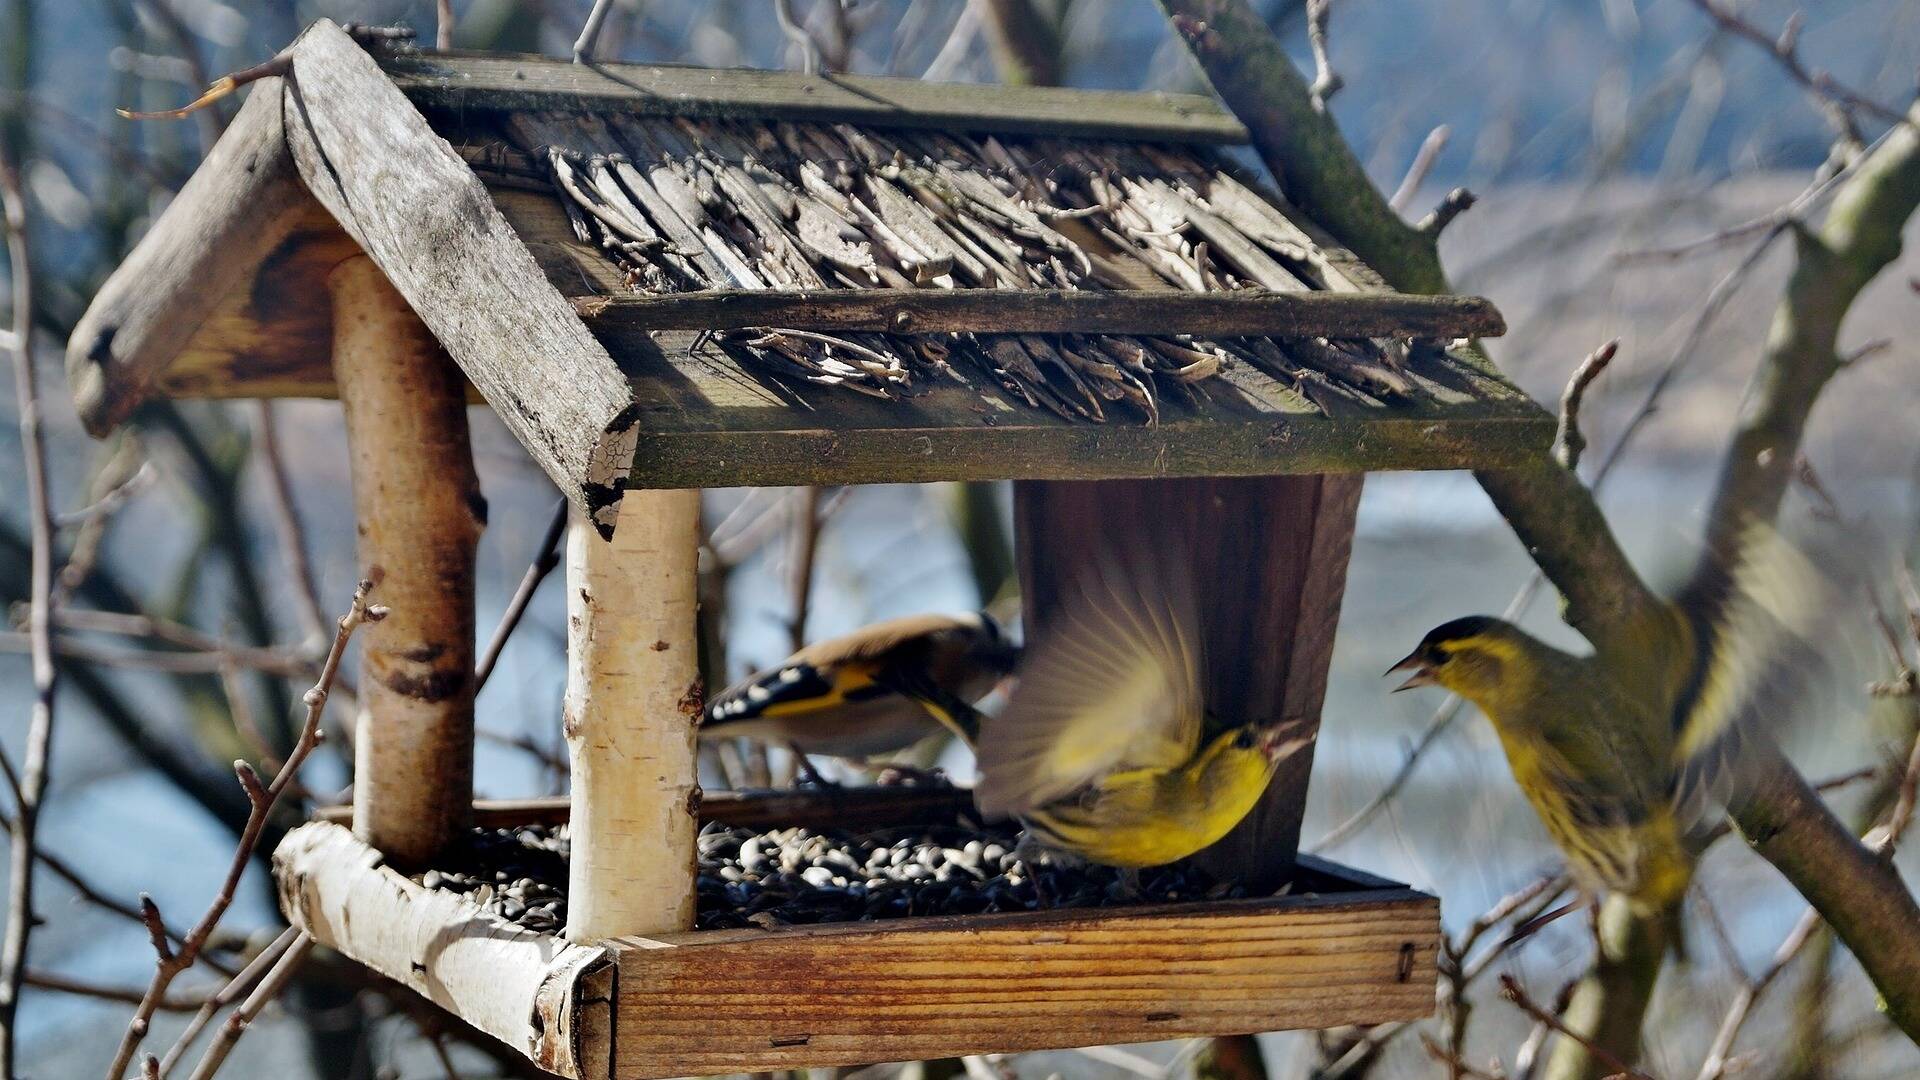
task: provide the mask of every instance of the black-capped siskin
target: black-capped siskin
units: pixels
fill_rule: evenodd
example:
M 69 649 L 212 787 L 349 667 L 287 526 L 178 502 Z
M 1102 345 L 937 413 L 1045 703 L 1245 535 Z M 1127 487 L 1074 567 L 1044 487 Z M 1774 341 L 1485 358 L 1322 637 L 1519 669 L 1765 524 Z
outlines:
M 875 623 L 850 634 L 808 646 L 777 665 L 747 677 L 711 700 L 700 733 L 710 737 L 743 736 L 807 753 L 859 760 L 901 750 L 945 727 L 969 742 L 975 734 L 973 706 L 1013 670 L 1020 652 L 990 615 L 976 613 L 957 615 L 917 615 Z

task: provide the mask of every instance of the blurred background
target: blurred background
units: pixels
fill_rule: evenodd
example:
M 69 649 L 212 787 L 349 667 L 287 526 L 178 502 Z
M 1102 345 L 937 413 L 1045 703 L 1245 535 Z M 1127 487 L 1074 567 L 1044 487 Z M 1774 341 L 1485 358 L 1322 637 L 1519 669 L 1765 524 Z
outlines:
M 1780 291 L 1788 252 L 1754 232 L 1676 255 L 1666 250 L 1775 210 L 1809 187 L 1832 139 L 1821 113 L 1764 53 L 1716 28 L 1691 0 L 1335 0 L 1329 49 L 1347 84 L 1330 106 L 1382 189 L 1400 188 L 1424 143 L 1437 148 L 1403 197 L 1412 218 L 1462 184 L 1481 200 L 1447 232 L 1443 252 L 1457 291 L 1493 297 L 1514 329 L 1491 349 L 1504 370 L 1549 404 L 1583 355 L 1617 337 L 1621 353 L 1588 402 L 1589 476 L 1632 430 L 1601 494 L 1628 551 L 1656 582 L 1689 564 L 1704 496 Z M 175 619 L 223 639 L 299 652 L 306 630 L 260 460 L 261 415 L 247 405 L 158 405 L 110 444 L 87 439 L 67 402 L 57 354 L 92 292 L 192 171 L 220 120 L 129 123 L 112 110 L 175 107 L 212 76 L 265 60 L 316 17 L 435 30 L 432 3 L 181 0 L 6 0 L 0 7 L 0 133 L 28 196 L 56 508 L 71 511 L 124 484 L 125 504 L 62 535 L 91 565 L 70 585 L 82 606 Z M 1378 673 L 1440 620 L 1505 608 L 1533 567 L 1469 476 L 1381 474 L 1367 479 L 1302 843 L 1348 863 L 1438 893 L 1451 932 L 1556 866 L 1557 856 L 1515 789 L 1490 728 L 1472 713 L 1435 724 L 1439 695 L 1389 695 Z M 66 661 L 44 842 L 105 895 L 127 901 L 144 889 L 183 923 L 207 903 L 245 809 L 225 762 L 262 756 L 250 718 L 284 718 L 307 680 L 250 671 L 180 675 L 78 657 Z M 940 486 L 709 493 L 713 683 L 778 660 L 794 644 L 902 613 L 976 608 L 1008 588 L 1006 492 Z M 1151 0 L 1035 0 L 1041 27 L 1005 51 L 998 3 L 926 0 L 791 0 L 830 67 L 973 82 L 1021 77 L 1094 88 L 1204 90 L 1201 78 Z M 1920 491 L 1919 259 L 1910 254 L 1860 299 L 1842 343 L 1888 343 L 1838 378 L 1816 411 L 1807 456 L 1841 512 L 1908 546 Z M 1657 1076 L 1693 1076 L 1731 1000 L 1798 920 L 1805 905 L 1768 865 L 1728 840 L 1706 858 L 1687 965 L 1670 968 L 1650 1017 L 1647 1066 Z M 1751 1076 L 1903 1077 L 1920 1074 L 1920 1053 L 1873 1011 L 1872 992 L 1842 951 L 1816 940 L 1779 979 L 1738 1042 Z M 417 1021 L 361 994 L 348 975 L 319 965 L 237 1050 L 230 1076 L 446 1076 Z M 479 699 L 478 793 L 496 798 L 560 792 L 563 603 L 549 580 Z M 599 43 L 601 57 L 723 66 L 800 67 L 802 55 L 766 0 L 618 0 Z M 329 613 L 344 608 L 355 578 L 351 499 L 337 406 L 289 401 L 272 410 L 317 593 Z M 1885 102 L 1905 103 L 1920 65 L 1920 6 L 1909 0 L 1830 0 L 1810 8 L 1799 47 L 1808 63 Z M 475 452 L 492 515 L 481 548 L 480 626 L 493 626 L 539 544 L 557 495 L 490 413 L 473 411 Z M 154 962 L 142 928 L 45 879 L 34 967 L 100 989 L 142 987 Z M 1913 739 L 1913 704 L 1871 699 L 1854 685 L 1794 750 L 1812 780 L 1880 768 L 1832 795 L 1850 818 L 1885 796 L 1886 757 Z M 26 1072 L 38 1077 L 98 1075 L 131 1007 L 88 995 L 31 989 L 19 1017 Z M 454 0 L 457 46 L 568 55 L 590 7 L 586 0 Z M 1544 1002 L 1582 970 L 1592 946 L 1583 918 L 1566 918 L 1499 962 Z M 11 400 L 0 411 L 0 601 L 25 597 L 27 531 Z M 1194 1047 L 1012 1057 L 999 1064 L 1020 1076 L 1157 1076 L 1181 1069 Z M 1532 1024 L 1479 983 L 1466 1058 L 1512 1060 Z M 31 694 L 23 634 L 0 635 L 0 739 L 17 760 Z M 1262 1038 L 1272 1076 L 1313 1076 L 1342 1051 L 1335 1037 L 1296 1033 Z M 268 882 L 256 865 L 226 926 L 239 938 L 278 930 Z M 1299 1 L 1255 0 L 1305 70 L 1313 70 Z M 782 777 L 789 763 L 733 753 L 704 762 L 711 783 Z M 1442 1071 L 1410 1036 L 1390 1041 L 1371 1074 L 1421 1076 Z M 73 633 L 107 660 L 178 649 L 145 639 Z M 317 754 L 304 783 L 323 795 L 348 781 L 336 739 Z M 1527 625 L 1566 644 L 1549 592 L 1528 608 Z M 1762 0 L 1741 7 L 1758 26 L 1781 28 L 1794 6 Z M 451 1048 L 460 1075 L 498 1075 L 483 1054 Z M 811 571 L 804 625 L 795 628 L 796 568 Z M 818 548 L 793 541 L 809 514 L 818 524 Z M 1418 765 L 1377 801 L 1419 744 Z M 940 759 L 964 778 L 963 751 Z

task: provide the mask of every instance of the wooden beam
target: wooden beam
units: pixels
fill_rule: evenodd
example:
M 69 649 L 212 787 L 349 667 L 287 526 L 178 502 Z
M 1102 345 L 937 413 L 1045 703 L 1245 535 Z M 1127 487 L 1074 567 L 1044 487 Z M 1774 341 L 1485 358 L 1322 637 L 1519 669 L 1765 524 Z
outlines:
M 101 437 L 132 413 L 156 379 L 183 351 L 218 309 L 233 296 L 245 297 L 261 264 L 309 220 L 302 212 L 311 203 L 288 153 L 282 129 L 283 80 L 271 77 L 256 85 L 231 124 L 158 221 L 98 291 L 70 337 L 67 352 L 68 379 L 80 417 L 89 432 Z
M 1504 334 L 1505 322 L 1491 302 L 1479 297 L 1248 291 L 1192 295 L 1163 291 L 947 290 L 871 289 L 867 290 L 799 291 L 732 290 L 675 294 L 578 297 L 573 303 L 590 325 L 615 324 L 653 331 L 776 327 L 823 331 L 867 331 L 912 334 L 963 332 L 1026 333 L 1188 334 L 1218 337 L 1351 338 L 1403 337 L 1446 340 Z
M 1438 901 L 1403 888 L 1369 892 L 1128 908 L 942 917 L 612 940 L 618 970 L 613 1073 L 622 1080 L 763 1071 L 1410 1020 L 1432 1013 L 1438 931 Z
M 467 165 L 434 131 L 360 46 L 330 21 L 322 20 L 309 27 L 292 48 L 293 77 L 287 90 L 285 135 L 301 179 L 389 278 L 519 440 L 562 490 L 604 532 L 612 527 L 621 483 L 632 462 L 633 401 L 624 375 L 546 278 Z
M 329 276 L 335 323 L 334 356 L 351 461 L 361 574 L 378 582 L 377 598 L 392 614 L 364 630 L 355 743 L 355 833 L 403 867 L 416 867 L 438 852 L 466 820 L 472 797 L 475 624 L 474 593 L 475 554 L 485 514 L 473 465 L 461 379 L 428 330 L 368 258 L 355 256 Z
M 926 82 L 907 78 L 615 63 L 573 64 L 552 57 L 490 53 L 391 53 L 380 56 L 381 65 L 400 89 L 421 106 L 455 111 L 504 110 L 614 111 L 629 114 L 830 121 L 950 131 L 1079 136 L 1221 144 L 1245 144 L 1248 131 L 1209 97 L 1189 94 L 1120 92 Z
M 462 895 L 425 887 L 385 864 L 383 856 L 337 825 L 315 822 L 290 831 L 274 853 L 273 862 L 282 911 L 292 926 L 410 989 L 526 1055 L 546 1070 L 577 1080 L 605 1080 L 610 1074 L 607 985 L 612 974 L 608 950 L 571 944 L 524 930 L 484 912 Z
M 840 828 L 862 831 L 886 827 L 951 824 L 974 811 L 970 790 L 958 787 L 885 787 L 871 786 L 830 789 L 722 790 L 702 794 L 698 815 L 700 824 L 719 823 L 731 827 L 762 829 L 781 827 Z M 476 800 L 472 813 L 473 825 L 483 828 L 513 827 L 531 824 L 558 825 L 569 822 L 571 799 L 564 796 L 522 799 Z M 351 821 L 352 805 L 337 805 L 316 809 L 312 819 L 346 824 Z
M 702 706 L 696 638 L 696 562 L 700 497 L 696 490 L 630 491 L 620 501 L 620 519 L 611 541 L 577 521 L 567 541 L 568 669 L 564 726 L 571 762 L 572 814 L 567 938 L 578 941 L 691 928 L 694 916 L 697 815 L 695 732 Z

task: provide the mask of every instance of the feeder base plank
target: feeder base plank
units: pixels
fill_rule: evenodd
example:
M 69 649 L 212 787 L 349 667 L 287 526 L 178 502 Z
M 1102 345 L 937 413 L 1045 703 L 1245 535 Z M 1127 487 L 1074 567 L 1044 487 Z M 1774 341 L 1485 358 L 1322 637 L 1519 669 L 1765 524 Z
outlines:
M 1364 893 L 1099 911 L 928 918 L 888 924 L 846 924 L 761 931 L 720 931 L 605 942 L 617 959 L 613 1074 L 621 1080 L 853 1064 L 1410 1020 L 1432 1012 L 1439 901 L 1404 887 Z

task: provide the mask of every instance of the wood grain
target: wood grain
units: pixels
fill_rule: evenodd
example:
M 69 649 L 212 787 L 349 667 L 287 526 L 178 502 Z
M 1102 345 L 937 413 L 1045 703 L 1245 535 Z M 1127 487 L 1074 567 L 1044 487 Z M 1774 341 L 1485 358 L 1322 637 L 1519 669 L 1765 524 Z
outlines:
M 752 931 L 727 931 L 609 942 L 618 964 L 614 1075 L 623 1079 L 811 1067 L 1406 1020 L 1428 1015 L 1433 1005 L 1439 903 L 1401 888 L 1346 896 L 1306 896 L 1147 908 L 941 918 Z
M 1480 297 L 1384 294 L 1239 291 L 1224 293 L 1186 294 L 1161 291 L 945 290 L 872 289 L 817 292 L 732 290 L 660 295 L 620 295 L 577 298 L 576 306 L 591 327 L 615 324 L 652 331 L 780 327 L 824 331 L 871 331 L 911 334 L 955 332 L 1165 334 L 1236 337 L 1246 336 L 1452 339 L 1503 334 L 1506 325 L 1494 305 Z
M 385 865 L 382 856 L 338 825 L 315 822 L 290 831 L 272 855 L 282 913 L 295 928 L 418 993 L 557 1074 L 579 1080 L 603 1080 L 610 1075 L 610 1052 L 604 1024 L 596 1028 L 590 1015 L 597 987 L 603 1001 L 610 952 L 522 930 L 489 914 L 459 894 L 424 887 Z
M 580 519 L 571 528 L 567 544 L 568 660 L 564 726 L 569 753 L 572 799 L 567 936 L 576 941 L 689 928 L 693 925 L 697 788 L 694 733 L 702 705 L 696 642 L 696 560 L 700 506 L 698 490 L 628 491 L 619 505 L 621 522 L 610 541 Z
M 328 325 L 322 273 L 284 284 L 300 300 L 288 310 L 297 331 L 284 343 L 262 328 L 272 318 L 255 307 L 274 308 L 274 295 L 254 296 L 255 281 L 285 264 L 311 232 L 332 229 L 300 182 L 281 130 L 282 79 L 270 78 L 257 83 L 231 125 L 154 226 L 101 287 L 68 340 L 68 377 L 79 415 L 89 431 L 100 437 L 126 418 L 170 367 L 183 361 L 199 365 L 220 365 L 218 358 L 244 354 L 272 368 L 311 351 L 319 358 L 309 369 L 331 384 L 324 362 Z
M 925 82 L 917 79 L 838 74 L 806 75 L 795 72 L 613 63 L 578 65 L 548 56 L 448 52 L 383 54 L 380 62 L 398 87 L 422 107 L 458 111 L 534 109 L 830 121 L 934 130 L 1113 137 L 1203 143 L 1245 143 L 1248 132 L 1209 97 L 1189 94 L 1098 91 Z
M 545 277 L 464 161 L 440 138 L 361 47 L 335 25 L 322 19 L 311 26 L 292 47 L 293 69 L 287 92 L 285 135 L 301 179 L 390 279 L 520 441 L 569 498 L 603 530 L 612 529 L 621 478 L 632 463 L 631 396 L 619 369 Z
M 962 788 L 885 787 L 850 787 L 834 789 L 783 789 L 767 791 L 716 791 L 704 793 L 699 806 L 699 822 L 749 828 L 793 827 L 869 829 L 882 827 L 951 823 L 972 810 L 971 791 Z M 477 800 L 471 812 L 475 827 L 490 828 L 532 824 L 555 825 L 569 822 L 571 801 L 567 796 L 525 799 Z M 315 812 L 314 819 L 342 824 L 351 820 L 351 805 L 323 807 Z
M 355 743 L 355 833 L 398 865 L 422 866 L 465 825 L 472 798 L 476 553 L 485 514 L 471 453 L 461 378 L 430 333 L 368 257 L 357 256 L 341 264 L 328 279 L 336 327 L 332 352 L 342 397 L 356 516 L 359 574 L 376 582 L 376 598 L 391 614 L 363 631 Z

